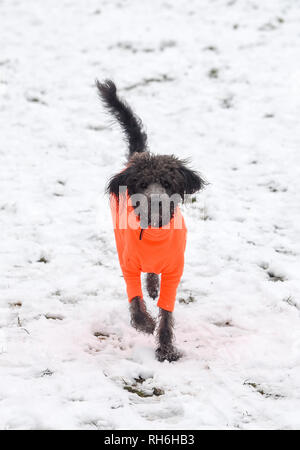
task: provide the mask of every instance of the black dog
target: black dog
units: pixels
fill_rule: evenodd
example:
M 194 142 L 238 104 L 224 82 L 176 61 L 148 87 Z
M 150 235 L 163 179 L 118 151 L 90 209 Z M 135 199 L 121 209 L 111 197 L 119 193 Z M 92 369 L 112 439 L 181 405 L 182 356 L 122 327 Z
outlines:
M 105 106 L 118 121 L 123 131 L 129 147 L 128 162 L 125 169 L 111 178 L 108 184 L 107 190 L 110 195 L 117 200 L 115 211 L 119 212 L 121 195 L 131 200 L 136 219 L 140 221 L 138 231 L 127 229 L 122 231 L 121 237 L 116 235 L 117 246 L 121 266 L 127 286 L 128 297 L 130 302 L 131 323 L 137 330 L 151 334 L 155 331 L 156 322 L 147 311 L 139 285 L 140 272 L 147 272 L 147 290 L 150 296 L 154 299 L 158 296 L 160 287 L 158 274 L 162 273 L 162 288 L 170 295 L 170 299 L 160 299 L 158 303 L 160 320 L 157 333 L 158 345 L 156 356 L 159 361 L 176 361 L 182 354 L 174 347 L 173 322 L 172 312 L 174 307 L 176 291 L 183 269 L 183 256 L 185 248 L 185 224 L 183 230 L 163 229 L 167 225 L 173 223 L 180 213 L 178 203 L 184 202 L 186 194 L 192 194 L 200 190 L 204 186 L 205 182 L 198 173 L 188 168 L 186 160 L 181 160 L 173 155 L 154 155 L 147 150 L 147 137 L 143 129 L 141 120 L 136 116 L 126 102 L 118 97 L 116 87 L 112 81 L 108 80 L 103 83 L 96 82 L 99 95 Z M 152 267 L 143 262 L 143 248 L 152 250 L 152 242 L 154 253 L 158 249 L 157 258 L 163 258 L 166 247 L 156 241 L 151 241 L 150 232 L 162 231 L 166 233 L 164 238 L 170 241 L 171 248 L 179 245 L 178 268 L 175 261 L 172 269 L 158 269 L 155 260 Z M 132 201 L 138 193 L 142 195 L 146 202 Z M 166 207 L 162 198 L 172 198 Z M 124 244 L 127 250 L 127 256 L 123 258 Z M 134 262 L 138 268 L 134 274 L 132 269 Z M 121 189 L 124 185 L 127 189 L 121 194 Z M 130 241 L 130 245 L 123 242 L 126 238 Z

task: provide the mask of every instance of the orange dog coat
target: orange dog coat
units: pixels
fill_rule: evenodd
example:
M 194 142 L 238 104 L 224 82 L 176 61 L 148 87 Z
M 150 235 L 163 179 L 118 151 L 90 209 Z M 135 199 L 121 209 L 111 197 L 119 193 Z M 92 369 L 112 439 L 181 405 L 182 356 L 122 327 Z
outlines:
M 157 305 L 161 308 L 168 311 L 173 311 L 175 303 L 177 288 L 183 272 L 184 264 L 184 255 L 186 244 L 186 235 L 187 231 L 184 220 L 179 207 L 176 208 L 174 215 L 170 222 L 167 226 L 159 228 L 149 228 L 142 230 L 138 219 L 134 212 L 128 196 L 120 196 L 119 202 L 114 195 L 111 195 L 111 208 L 113 219 L 116 244 L 120 264 L 127 288 L 127 293 L 129 302 L 136 296 L 143 298 L 141 283 L 141 272 L 161 274 L 161 281 L 160 294 Z

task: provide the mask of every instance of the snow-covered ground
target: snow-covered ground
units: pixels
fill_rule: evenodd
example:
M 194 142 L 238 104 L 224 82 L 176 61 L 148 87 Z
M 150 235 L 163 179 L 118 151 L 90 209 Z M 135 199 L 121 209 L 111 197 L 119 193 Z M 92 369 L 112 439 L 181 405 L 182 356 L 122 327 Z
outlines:
M 300 175 L 299 170 L 300 6 L 298 0 L 175 0 L 153 0 L 146 2 L 135 0 L 0 0 L 0 272 L 0 429 L 138 429 L 267 428 L 300 429 L 300 302 L 299 269 Z M 152 151 L 191 157 L 193 167 L 199 169 L 210 183 L 193 204 L 183 208 L 188 228 L 188 242 L 184 275 L 179 290 L 175 311 L 177 344 L 186 355 L 177 363 L 158 363 L 154 356 L 154 338 L 138 334 L 130 327 L 127 301 L 116 254 L 109 208 L 104 191 L 107 178 L 123 166 L 125 148 L 118 126 L 112 127 L 95 94 L 94 79 L 112 78 L 146 124 Z M 150 309 L 157 314 L 156 305 L 147 299 Z

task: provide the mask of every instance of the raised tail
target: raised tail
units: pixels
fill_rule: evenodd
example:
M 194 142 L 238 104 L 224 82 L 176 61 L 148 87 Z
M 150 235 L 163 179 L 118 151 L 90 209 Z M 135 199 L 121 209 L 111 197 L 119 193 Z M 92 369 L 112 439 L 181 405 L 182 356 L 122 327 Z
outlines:
M 143 126 L 141 120 L 134 113 L 130 107 L 125 101 L 120 99 L 117 94 L 117 89 L 113 81 L 107 80 L 101 83 L 96 79 L 96 85 L 100 98 L 109 112 L 115 117 L 120 124 L 123 132 L 128 143 L 129 151 L 129 159 L 135 152 L 140 153 L 147 150 L 147 136 L 143 129 Z

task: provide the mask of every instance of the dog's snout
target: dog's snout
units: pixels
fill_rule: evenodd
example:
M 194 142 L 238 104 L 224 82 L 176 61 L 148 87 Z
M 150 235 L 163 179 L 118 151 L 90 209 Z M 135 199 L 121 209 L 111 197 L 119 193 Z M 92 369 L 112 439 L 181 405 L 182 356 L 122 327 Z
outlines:
M 162 194 L 166 193 L 166 191 L 164 187 L 161 184 L 157 183 L 152 183 L 145 189 L 144 193 L 147 197 L 158 196 Z

